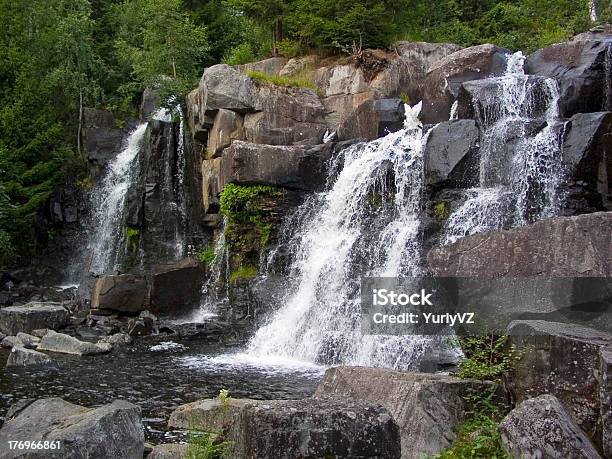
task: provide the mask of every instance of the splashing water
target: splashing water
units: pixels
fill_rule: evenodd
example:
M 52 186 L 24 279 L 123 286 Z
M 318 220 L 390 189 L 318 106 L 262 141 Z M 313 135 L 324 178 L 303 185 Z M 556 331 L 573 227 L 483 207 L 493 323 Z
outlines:
M 424 182 L 423 173 L 423 146 L 426 139 L 418 118 L 420 104 L 414 108 L 406 107 L 406 121 L 404 129 L 371 142 L 350 146 L 335 160 L 344 162 L 341 171 L 331 167 L 329 190 L 313 196 L 299 208 L 289 224 L 297 228 L 287 246 L 291 248 L 293 259 L 281 309 L 256 334 L 249 343 L 247 354 L 252 358 L 265 360 L 271 357 L 325 364 L 342 363 L 399 368 L 407 368 L 418 364 L 420 357 L 429 344 L 431 338 L 414 336 L 363 336 L 360 329 L 359 277 L 364 276 L 414 276 L 422 273 L 420 215 Z
M 490 230 L 522 225 L 555 215 L 560 198 L 559 188 L 563 180 L 563 170 L 561 162 L 561 133 L 558 106 L 559 92 L 556 82 L 551 79 L 526 76 L 523 69 L 525 57 L 519 52 L 509 56 L 505 76 L 489 79 L 495 89 L 485 88 L 483 93 L 478 93 L 474 105 L 481 136 L 479 172 L 479 187 L 465 191 L 465 201 L 447 220 L 441 240 L 443 244 L 453 243 L 462 237 Z

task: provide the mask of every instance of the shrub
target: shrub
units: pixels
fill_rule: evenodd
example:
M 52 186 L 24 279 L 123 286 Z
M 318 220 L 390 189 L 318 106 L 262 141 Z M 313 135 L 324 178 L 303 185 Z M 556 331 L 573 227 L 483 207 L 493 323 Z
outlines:
M 199 251 L 195 255 L 197 260 L 204 265 L 209 266 L 214 263 L 216 257 L 215 253 L 215 249 L 213 245 L 208 245 Z
M 225 55 L 223 59 L 223 63 L 230 65 L 242 65 L 251 62 L 255 61 L 257 57 L 253 51 L 252 46 L 248 43 L 242 43 L 229 50 L 229 52 Z
M 507 345 L 507 336 L 501 336 L 488 335 L 484 336 L 474 336 L 459 338 L 458 342 L 466 358 L 460 364 L 457 376 L 461 378 L 470 378 L 490 380 L 499 380 L 504 373 L 511 369 L 518 356 L 516 349 Z

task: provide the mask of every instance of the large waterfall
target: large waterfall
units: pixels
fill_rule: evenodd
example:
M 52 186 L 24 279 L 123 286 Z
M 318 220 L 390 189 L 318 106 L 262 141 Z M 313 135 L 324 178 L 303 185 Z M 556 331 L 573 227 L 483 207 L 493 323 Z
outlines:
M 264 358 L 269 356 L 286 357 L 314 363 L 343 363 L 400 368 L 408 368 L 418 362 L 430 339 L 421 337 L 363 336 L 360 330 L 359 280 L 361 276 L 410 276 L 421 274 L 421 213 L 424 183 L 423 166 L 423 146 L 426 140 L 417 118 L 420 105 L 412 110 L 407 106 L 408 114 L 405 129 L 374 141 L 355 145 L 343 151 L 331 169 L 329 190 L 313 196 L 299 209 L 287 226 L 294 229 L 287 245 L 292 248 L 292 264 L 281 302 L 283 306 L 256 334 L 249 344 L 248 353 L 254 357 Z

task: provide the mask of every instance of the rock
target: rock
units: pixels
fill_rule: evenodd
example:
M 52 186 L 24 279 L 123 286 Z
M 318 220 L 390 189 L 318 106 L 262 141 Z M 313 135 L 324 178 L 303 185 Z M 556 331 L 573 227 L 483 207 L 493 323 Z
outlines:
M 265 401 L 248 399 L 229 398 L 226 406 L 222 407 L 220 400 L 217 398 L 212 399 L 206 399 L 182 405 L 175 409 L 171 414 L 168 421 L 168 427 L 171 429 L 193 429 L 208 432 L 224 432 L 234 421 L 238 419 L 241 410 L 247 406 L 265 403 Z
M 527 226 L 504 231 L 497 231 L 466 237 L 453 244 L 431 250 L 427 256 L 428 265 L 432 273 L 437 276 L 481 277 L 521 277 L 538 276 L 561 277 L 579 277 L 590 276 L 610 277 L 612 273 L 612 262 L 610 258 L 612 213 L 602 212 L 572 217 L 562 217 L 543 220 Z
M 158 317 L 149 311 L 147 310 L 143 311 L 139 314 L 140 319 L 141 318 L 144 319 L 149 319 L 153 321 L 154 322 L 158 321 Z
M 121 275 L 112 275 L 99 277 L 96 281 L 91 296 L 91 308 L 94 310 L 109 310 L 123 312 L 137 312 L 142 310 L 147 291 L 146 282 L 142 279 L 130 274 L 123 274 Z
M 239 415 L 239 421 L 234 423 L 227 436 L 231 448 L 230 456 L 237 458 L 269 458 L 271 450 L 278 459 L 314 457 L 361 457 L 400 458 L 400 440 L 398 427 L 389 413 L 379 405 L 373 405 L 362 401 L 331 398 L 317 399 L 272 401 L 244 406 Z
M 114 459 L 142 459 L 144 448 L 144 436 L 140 408 L 125 401 L 117 400 L 110 404 L 93 409 L 72 404 L 58 398 L 49 398 L 33 401 L 7 418 L 0 432 L 0 445 L 6 445 L 8 441 L 59 441 L 61 446 L 60 457 Z M 3 448 L 2 459 L 25 457 L 23 450 Z M 41 459 L 50 457 L 50 450 L 35 450 L 28 452 L 27 457 Z
M 601 445 L 601 434 L 598 428 L 601 414 L 600 383 L 598 379 L 600 363 L 600 350 L 612 344 L 612 336 L 583 326 L 537 320 L 513 321 L 509 326 L 510 344 L 520 349 L 529 350 L 521 354 L 510 375 L 508 386 L 513 398 L 519 402 L 538 395 L 550 393 L 558 398 L 568 410 L 581 428 L 592 438 L 597 445 Z
M 11 349 L 6 365 L 7 368 L 33 368 L 54 369 L 58 369 L 57 366 L 50 357 L 43 353 L 39 352 L 19 346 L 16 346 Z
M 233 140 L 244 140 L 243 117 L 239 114 L 229 110 L 219 109 L 214 118 L 213 126 L 208 135 L 207 159 L 221 157 L 221 151 L 232 143 Z
M 206 145 L 208 141 L 208 130 L 212 127 L 213 121 L 213 117 L 206 114 L 206 111 L 200 100 L 200 92 L 197 88 L 186 95 L 187 122 L 194 141 L 201 145 Z
M 321 100 L 326 110 L 325 121 L 330 128 L 336 130 L 340 123 L 347 118 L 362 104 L 369 100 L 373 100 L 373 95 L 370 91 L 356 94 L 343 94 L 330 96 Z
M 346 140 L 360 138 L 372 140 L 398 130 L 402 128 L 404 123 L 404 106 L 400 99 L 381 99 L 377 100 L 368 100 L 355 109 L 346 119 L 341 122 L 338 128 L 337 133 L 338 140 Z
M 399 426 L 401 434 L 402 458 L 419 458 L 439 453 L 455 439 L 454 429 L 464 420 L 469 409 L 465 397 L 475 392 L 480 394 L 495 390 L 492 383 L 484 381 L 466 380 L 444 375 L 409 373 L 377 368 L 340 366 L 327 370 L 315 393 L 315 397 L 332 395 L 349 397 L 382 405 L 388 410 Z
M 147 457 L 147 459 L 182 459 L 187 456 L 189 445 L 185 444 L 178 444 L 163 444 L 157 445 L 153 447 L 151 452 Z
M 105 353 L 110 351 L 110 346 L 101 344 L 100 345 L 87 342 L 81 341 L 71 336 L 49 330 L 47 334 L 42 338 L 37 350 L 71 354 L 82 356 Z
M 140 108 L 140 120 L 150 120 L 160 107 L 160 102 L 159 91 L 155 89 L 150 88 L 146 88 L 143 92 L 142 97 Z
M 337 64 L 320 68 L 313 72 L 313 82 L 322 92 L 324 97 L 326 97 L 343 94 L 357 94 L 365 92 L 369 90 L 369 85 L 363 72 L 361 69 L 349 63 L 339 63 Z
M 579 211 L 612 210 L 612 149 L 610 139 L 612 135 L 612 112 L 600 112 L 598 113 L 576 114 L 566 123 L 565 128 L 563 148 L 563 161 L 567 174 L 571 178 L 570 193 L 567 200 L 574 203 L 572 208 Z
M 233 183 L 241 185 L 266 185 L 277 186 L 295 190 L 312 191 L 320 189 L 324 186 L 327 175 L 327 164 L 334 151 L 334 144 L 324 144 L 313 147 L 297 146 L 282 146 L 260 145 L 244 142 L 236 141 L 225 151 L 221 161 L 221 189 L 228 183 Z
M 6 335 L 0 332 L 0 343 L 6 336 Z
M 602 431 L 602 448 L 604 457 L 612 457 L 612 347 L 600 348 L 599 384 L 600 407 Z
M 153 321 L 149 318 L 142 319 L 130 319 L 128 323 L 128 336 L 147 336 L 152 335 L 155 331 Z
M 443 183 L 455 187 L 469 187 L 477 184 L 478 176 L 478 165 L 475 156 L 479 147 L 479 131 L 474 120 L 453 120 L 438 124 L 430 131 L 424 151 L 426 180 L 428 184 L 438 184 Z
M 259 61 L 235 66 L 236 69 L 244 73 L 249 72 L 256 72 L 263 73 L 269 76 L 278 76 L 281 71 L 287 63 L 287 59 L 282 57 L 274 57 L 266 59 Z
M 231 110 L 240 113 L 244 113 L 254 108 L 256 90 L 252 79 L 226 64 L 220 64 L 209 67 L 205 70 L 199 84 L 200 111 L 199 116 L 200 120 L 206 119 L 207 112 L 223 109 Z
M 581 431 L 556 397 L 549 395 L 542 395 L 523 402 L 506 416 L 499 426 L 504 448 L 511 457 L 532 458 L 574 458 L 595 459 L 601 457 L 597 452 L 585 434 Z
M 313 69 L 316 65 L 319 57 L 315 55 L 306 55 L 308 56 L 297 57 L 289 59 L 289 60 L 279 72 L 279 76 L 285 77 L 298 75 Z
M 16 338 L 22 342 L 24 347 L 31 349 L 35 349 L 38 345 L 40 342 L 40 338 L 38 338 L 38 337 L 21 332 L 17 333 Z
M 68 324 L 70 319 L 70 313 L 59 303 L 50 303 L 33 302 L 20 306 L 11 306 L 0 309 L 0 330 L 6 334 L 11 335 L 15 335 L 19 332 L 23 332 L 28 333 L 35 329 L 41 328 L 58 329 Z
M 0 347 L 8 349 L 12 349 L 14 347 L 24 347 L 24 343 L 18 338 L 15 336 L 6 336 L 0 343 Z
M 526 73 L 553 78 L 557 81 L 560 91 L 559 109 L 561 116 L 568 118 L 577 113 L 596 112 L 603 110 L 612 110 L 612 98 L 608 95 L 612 81 L 605 64 L 609 50 L 612 45 L 612 37 L 609 36 L 597 39 L 577 40 L 554 44 L 536 51 L 526 59 Z
M 117 333 L 110 336 L 105 337 L 98 341 L 97 345 L 104 344 L 109 344 L 114 347 L 115 346 L 124 346 L 128 345 L 132 343 L 132 338 L 128 334 L 122 333 Z
M 41 338 L 47 333 L 48 329 L 44 328 L 40 329 L 36 329 L 31 331 L 30 334 L 36 337 Z
M 507 55 L 511 52 L 490 44 L 484 44 L 463 49 L 448 55 L 432 65 L 425 79 L 423 97 L 423 109 L 421 113 L 421 119 L 425 125 L 448 120 L 453 102 L 457 97 L 461 84 L 468 81 L 502 75 L 506 71 Z
M 172 264 L 154 266 L 152 274 L 151 284 L 150 303 L 149 310 L 154 313 L 176 314 L 176 312 L 183 310 L 191 310 L 195 305 L 199 303 L 203 281 L 204 272 L 201 264 L 192 258 L 188 258 Z
M 221 191 L 220 176 L 221 170 L 221 158 L 217 158 L 213 159 L 202 161 L 202 199 L 204 207 L 204 211 L 207 213 L 215 213 L 219 211 L 220 202 L 219 198 L 219 194 Z
M 178 335 L 181 339 L 192 340 L 196 340 L 208 342 L 220 342 L 224 337 L 232 338 L 236 332 L 235 328 L 232 324 L 214 319 L 207 319 L 200 322 L 189 322 L 177 324 L 173 323 L 160 324 L 159 329 Z

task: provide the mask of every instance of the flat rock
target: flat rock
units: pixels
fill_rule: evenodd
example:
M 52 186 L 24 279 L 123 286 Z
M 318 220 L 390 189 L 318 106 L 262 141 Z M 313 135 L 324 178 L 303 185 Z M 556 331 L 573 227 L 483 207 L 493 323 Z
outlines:
M 226 429 L 234 420 L 239 414 L 242 408 L 264 402 L 260 400 L 229 398 L 227 406 L 223 408 L 220 401 L 217 397 L 213 399 L 206 399 L 182 405 L 177 408 L 172 412 L 168 421 L 168 427 L 172 429 L 194 429 L 206 432 L 220 432 Z
M 68 324 L 70 319 L 70 313 L 59 303 L 50 303 L 33 302 L 20 306 L 11 306 L 0 309 L 0 330 L 7 335 L 15 335 L 19 332 L 29 333 L 33 330 L 40 328 L 58 329 Z
M 147 459 L 182 459 L 186 457 L 190 445 L 184 444 L 175 444 L 162 444 L 154 446 L 150 453 L 147 457 Z
M 34 368 L 57 369 L 57 366 L 50 357 L 43 353 L 33 350 L 18 346 L 12 348 L 7 361 L 6 366 L 8 368 Z
M 103 276 L 97 279 L 92 291 L 91 300 L 91 308 L 95 310 L 109 310 L 123 312 L 137 312 L 142 310 L 147 291 L 146 282 L 142 279 L 129 274 L 117 275 Z
M 16 338 L 22 342 L 24 347 L 31 349 L 35 349 L 38 345 L 40 342 L 40 338 L 26 333 L 21 332 L 17 333 Z
M 601 457 L 582 430 L 576 424 L 556 397 L 549 395 L 542 395 L 523 402 L 508 414 L 499 425 L 499 430 L 501 434 L 504 448 L 511 457 L 560 459 L 571 458 L 597 459 Z
M 55 332 L 50 330 L 41 340 L 37 350 L 78 355 L 80 356 L 98 354 L 109 352 L 111 350 L 111 346 L 107 344 L 95 344 L 78 340 L 77 338 L 64 334 Z
M 8 349 L 10 349 L 16 346 L 24 347 L 24 343 L 18 338 L 15 336 L 6 336 L 0 343 L 0 347 Z
M 144 450 L 144 436 L 140 408 L 125 401 L 117 400 L 110 404 L 92 409 L 69 403 L 59 398 L 48 398 L 28 402 L 11 411 L 0 431 L 0 452 L 2 459 L 24 458 L 45 459 L 50 457 L 65 458 L 136 459 L 142 459 Z M 58 441 L 62 447 L 53 456 L 49 450 L 30 450 L 25 455 L 23 450 L 9 449 L 8 441 Z

